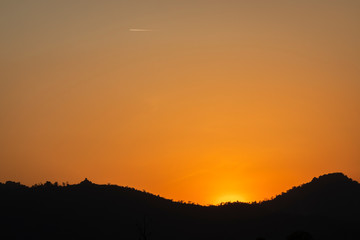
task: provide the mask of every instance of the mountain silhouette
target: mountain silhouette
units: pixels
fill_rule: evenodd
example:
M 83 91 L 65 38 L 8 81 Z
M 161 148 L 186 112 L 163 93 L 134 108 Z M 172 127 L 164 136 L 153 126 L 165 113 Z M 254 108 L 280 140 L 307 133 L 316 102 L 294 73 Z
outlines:
M 113 185 L 97 185 L 86 179 L 78 184 L 72 185 L 47 182 L 43 184 L 28 187 L 15 182 L 0 183 L 0 239 L 183 239 L 320 239 L 360 239 L 359 221 L 360 207 L 360 184 L 341 173 L 331 173 L 314 179 L 310 182 L 293 188 L 275 197 L 274 199 L 257 203 L 227 203 L 216 206 L 204 206 L 174 201 L 132 188 Z
M 280 195 L 264 204 L 267 205 L 274 210 L 289 213 L 294 213 L 304 215 L 309 215 L 313 214 L 322 215 L 329 215 L 330 212 L 332 216 L 352 216 L 360 214 L 358 205 L 360 202 L 360 184 L 344 175 L 343 173 L 331 173 L 315 178 L 310 182 L 297 187 L 295 187 Z

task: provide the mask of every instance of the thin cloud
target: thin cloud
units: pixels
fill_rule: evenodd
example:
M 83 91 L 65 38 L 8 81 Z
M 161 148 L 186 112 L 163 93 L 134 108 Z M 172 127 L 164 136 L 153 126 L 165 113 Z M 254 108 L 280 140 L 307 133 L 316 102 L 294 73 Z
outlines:
M 156 30 L 153 29 L 146 29 L 136 28 L 132 28 L 130 29 L 129 30 L 129 31 L 134 32 L 151 32 Z

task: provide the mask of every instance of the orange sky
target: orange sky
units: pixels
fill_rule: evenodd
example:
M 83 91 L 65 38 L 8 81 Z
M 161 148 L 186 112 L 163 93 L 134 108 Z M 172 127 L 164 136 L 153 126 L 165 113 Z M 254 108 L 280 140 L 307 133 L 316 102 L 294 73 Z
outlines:
M 154 1 L 150 0 L 128 1 L 0 1 L 0 181 L 15 180 L 30 185 L 48 180 L 61 182 L 78 183 L 86 177 L 97 183 L 110 183 L 130 186 L 169 198 L 207 204 L 230 200 L 250 201 L 268 198 L 321 174 L 340 171 L 359 181 L 360 175 L 360 1 L 311 1 L 224 1 L 202 0 Z

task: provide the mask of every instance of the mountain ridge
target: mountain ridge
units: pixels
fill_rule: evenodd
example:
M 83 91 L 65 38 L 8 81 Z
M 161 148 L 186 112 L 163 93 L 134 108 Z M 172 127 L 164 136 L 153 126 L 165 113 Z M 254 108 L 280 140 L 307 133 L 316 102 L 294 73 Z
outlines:
M 100 185 L 93 183 L 87 179 L 78 184 L 60 186 L 55 183 L 48 182 L 30 187 L 10 181 L 0 184 L 0 236 L 5 234 L 5 239 L 50 239 L 84 239 L 134 239 L 146 235 L 139 227 L 151 229 L 153 239 L 233 239 L 241 235 L 241 239 L 254 239 L 261 236 L 271 239 L 284 239 L 288 235 L 300 229 L 308 232 L 317 239 L 343 239 L 342 234 L 346 233 L 347 239 L 357 239 L 360 234 L 358 229 L 360 210 L 360 184 L 340 172 L 320 176 L 307 183 L 294 187 L 270 200 L 260 202 L 248 203 L 236 202 L 205 206 L 189 203 L 173 201 L 144 191 L 140 191 L 133 188 L 114 185 Z
M 329 184 L 340 184 L 340 183 L 360 185 L 357 181 L 350 178 L 342 172 L 335 172 L 333 173 L 323 174 L 318 177 L 314 177 L 311 181 L 291 188 L 286 191 L 276 195 L 270 199 L 267 199 L 258 201 L 246 202 L 237 201 L 231 202 L 232 201 L 215 204 L 210 204 L 204 205 L 189 201 L 178 200 L 178 201 L 163 197 L 162 197 L 157 194 L 151 193 L 144 190 L 140 190 L 132 187 L 113 184 L 98 184 L 94 183 L 86 178 L 78 184 L 58 184 L 58 182 L 51 183 L 53 182 L 48 181 L 43 184 L 42 183 L 29 186 L 19 183 L 21 182 L 7 181 L 4 183 L 0 182 L 0 187 L 20 188 L 24 189 L 26 188 L 31 189 L 35 189 L 41 187 L 47 188 L 62 187 L 75 187 L 80 186 L 84 187 L 99 186 L 106 186 L 114 188 L 118 188 L 124 190 L 126 189 L 139 192 L 148 194 L 167 200 L 180 203 L 195 205 L 204 206 L 215 206 L 234 203 L 238 203 L 247 204 L 268 202 L 282 197 L 283 195 L 307 186 L 312 184 L 316 184 L 322 187 Z

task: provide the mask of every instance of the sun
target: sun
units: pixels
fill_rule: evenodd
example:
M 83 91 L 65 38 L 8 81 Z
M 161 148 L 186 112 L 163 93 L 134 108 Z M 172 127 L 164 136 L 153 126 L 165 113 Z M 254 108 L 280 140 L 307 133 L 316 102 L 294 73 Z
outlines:
M 247 202 L 243 195 L 238 194 L 234 193 L 229 193 L 231 194 L 226 194 L 222 195 L 216 200 L 216 204 L 218 204 L 228 202 Z

